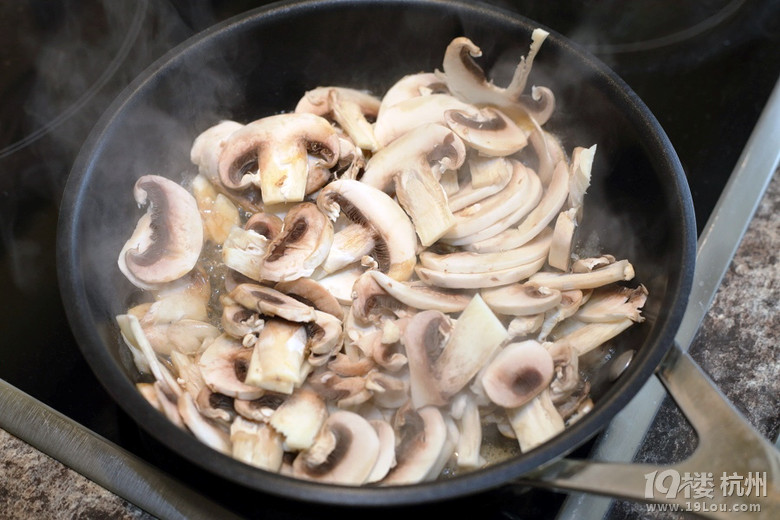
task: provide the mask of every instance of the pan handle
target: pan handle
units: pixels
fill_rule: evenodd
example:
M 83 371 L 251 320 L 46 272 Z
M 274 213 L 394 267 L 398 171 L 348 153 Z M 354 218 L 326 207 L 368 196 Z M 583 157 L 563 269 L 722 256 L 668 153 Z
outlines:
M 706 374 L 690 356 L 675 344 L 658 367 L 656 374 L 695 430 L 699 440 L 697 448 L 689 458 L 674 465 L 660 466 L 650 464 L 612 463 L 562 458 L 519 479 L 519 484 L 569 491 L 578 491 L 638 501 L 670 505 L 665 509 L 693 513 L 707 518 L 724 519 L 728 518 L 773 519 L 780 518 L 780 453 L 770 442 L 754 429 L 723 395 Z

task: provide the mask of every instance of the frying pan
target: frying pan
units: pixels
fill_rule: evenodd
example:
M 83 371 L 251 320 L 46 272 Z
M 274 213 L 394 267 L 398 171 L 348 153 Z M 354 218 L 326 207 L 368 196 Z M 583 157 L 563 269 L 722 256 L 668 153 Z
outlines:
M 479 63 L 499 85 L 507 84 L 513 67 L 527 51 L 531 33 L 539 24 L 510 13 L 471 2 L 326 0 L 281 3 L 249 12 L 198 34 L 161 58 L 123 92 L 97 124 L 75 162 L 65 190 L 58 233 L 59 276 L 68 317 L 83 354 L 105 388 L 135 422 L 172 451 L 214 474 L 249 489 L 317 503 L 363 506 L 408 505 L 439 501 L 491 489 L 513 481 L 653 500 L 641 495 L 645 480 L 635 470 L 624 489 L 601 487 L 609 473 L 597 466 L 564 458 L 604 428 L 657 370 L 666 383 L 683 369 L 688 380 L 700 381 L 703 375 L 672 343 L 686 306 L 694 268 L 696 232 L 690 193 L 675 151 L 655 118 L 627 85 L 600 61 L 552 30 L 536 59 L 529 84 L 549 86 L 556 93 L 557 109 L 547 128 L 561 137 L 565 149 L 599 144 L 580 237 L 596 240 L 604 251 L 633 261 L 638 278 L 651 293 L 643 313 L 647 319 L 614 342 L 615 354 L 635 350 L 632 363 L 615 382 L 596 377 L 593 382 L 594 409 L 554 439 L 533 450 L 487 468 L 445 480 L 387 488 L 354 488 L 310 483 L 258 470 L 210 449 L 155 411 L 133 386 L 140 378 L 120 337 L 114 317 L 132 304 L 136 292 L 116 267 L 116 257 L 140 214 L 130 194 L 138 176 L 157 173 L 179 181 L 196 173 L 189 161 L 190 144 L 199 133 L 222 118 L 245 122 L 293 108 L 303 92 L 319 85 L 340 85 L 368 89 L 379 96 L 402 75 L 440 68 L 445 46 L 456 36 L 467 36 L 483 49 Z M 574 482 L 578 474 L 597 479 L 597 486 Z M 718 400 L 704 380 L 702 398 Z

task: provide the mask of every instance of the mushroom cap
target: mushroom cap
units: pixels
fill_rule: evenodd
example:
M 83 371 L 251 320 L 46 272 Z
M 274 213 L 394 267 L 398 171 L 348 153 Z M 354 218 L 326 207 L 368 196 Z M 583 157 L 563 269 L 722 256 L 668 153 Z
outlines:
M 380 446 L 378 434 L 372 425 L 364 418 L 356 413 L 344 410 L 340 410 L 331 414 L 325 422 L 313 446 L 307 450 L 300 452 L 293 462 L 293 476 L 306 479 L 335 484 L 350 485 L 360 485 L 366 482 L 379 456 Z
M 529 340 L 521 342 L 509 344 L 498 353 L 485 369 L 481 378 L 482 385 L 487 395 L 491 401 L 500 406 L 507 408 L 513 408 L 521 406 L 531 400 L 549 385 L 553 377 L 554 371 L 553 359 L 547 350 L 538 342 L 534 340 Z
M 480 110 L 477 114 L 473 114 L 459 110 L 447 110 L 444 114 L 446 123 L 456 134 L 473 148 L 485 155 L 492 156 L 505 156 L 513 154 L 525 147 L 528 141 L 527 133 L 519 127 L 501 111 L 497 109 L 487 107 Z
M 119 268 L 128 279 L 139 288 L 151 289 L 158 285 L 179 279 L 193 269 L 199 257 L 203 243 L 203 227 L 195 198 L 185 189 L 175 182 L 157 175 L 146 175 L 137 180 L 134 191 L 135 200 L 142 205 L 148 203 L 147 212 L 139 220 L 134 233 L 121 250 L 118 261 Z
M 213 391 L 235 398 L 247 400 L 256 399 L 263 395 L 264 390 L 244 383 L 250 358 L 252 354 L 252 349 L 244 348 L 240 342 L 223 334 L 214 340 L 211 344 L 201 355 L 198 363 L 205 382 Z
M 431 471 L 438 462 L 448 440 L 447 426 L 440 410 L 434 406 L 426 406 L 417 410 L 399 410 L 395 422 L 399 426 L 396 435 L 400 440 L 396 450 L 397 464 L 380 483 L 383 485 L 392 485 L 410 484 L 432 479 L 437 475 L 431 475 Z

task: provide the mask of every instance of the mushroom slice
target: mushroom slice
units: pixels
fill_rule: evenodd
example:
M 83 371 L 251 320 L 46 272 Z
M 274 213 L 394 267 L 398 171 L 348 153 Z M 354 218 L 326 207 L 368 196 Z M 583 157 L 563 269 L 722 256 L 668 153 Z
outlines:
M 396 409 L 408 402 L 410 385 L 409 378 L 402 374 L 398 375 L 393 375 L 376 370 L 372 370 L 366 377 L 366 389 L 372 393 L 374 403 L 383 408 Z
M 589 148 L 576 147 L 572 152 L 570 186 L 570 192 L 568 202 L 570 207 L 577 210 L 576 217 L 580 219 L 582 210 L 585 193 L 590 185 L 592 168 L 597 146 L 598 145 L 594 145 Z
M 321 266 L 325 272 L 331 273 L 357 262 L 363 257 L 370 254 L 373 250 L 375 246 L 375 234 L 373 230 L 360 224 L 351 223 L 335 233 L 333 239 L 331 247 L 326 258 Z
M 516 212 L 519 207 L 527 208 L 525 212 L 532 211 L 528 207 L 528 200 L 538 199 L 533 181 L 529 180 L 529 171 L 522 163 L 512 160 L 513 170 L 512 177 L 504 190 L 463 209 L 454 213 L 455 223 L 443 237 L 444 241 L 457 245 L 461 244 L 463 238 L 478 232 L 492 225 L 498 221 Z M 467 244 L 473 240 L 465 240 Z
M 231 229 L 223 244 L 222 251 L 222 261 L 227 267 L 253 280 L 262 280 L 261 268 L 263 259 L 268 249 L 268 238 L 250 229 L 243 229 L 236 226 Z
M 550 386 L 550 395 L 553 403 L 557 405 L 565 401 L 576 389 L 580 383 L 579 370 L 579 357 L 576 350 L 566 343 L 554 343 L 549 346 L 548 351 L 553 360 L 554 370 L 554 376 Z
M 361 224 L 375 232 L 375 244 L 372 256 L 377 262 L 381 271 L 398 280 L 407 280 L 412 274 L 416 259 L 417 239 L 415 229 L 405 212 L 394 200 L 382 191 L 355 180 L 341 179 L 330 183 L 321 191 L 317 199 L 317 203 L 321 210 L 333 220 L 342 212 L 353 222 Z
M 556 164 L 550 184 L 536 207 L 525 216 L 518 226 L 500 237 L 495 236 L 491 239 L 487 239 L 473 245 L 477 251 L 494 250 L 496 246 L 513 248 L 521 246 L 534 238 L 555 218 L 566 200 L 569 182 L 568 169 L 564 161 L 560 161 Z
M 274 240 L 281 231 L 283 226 L 283 221 L 278 217 L 270 213 L 260 212 L 256 212 L 245 222 L 244 229 L 252 231 L 264 237 L 270 241 Z
M 218 393 L 214 392 L 205 384 L 195 398 L 195 402 L 196 406 L 202 415 L 208 418 L 219 422 L 225 425 L 229 425 L 236 417 L 236 412 L 233 406 L 234 398 Z
M 369 422 L 376 432 L 379 440 L 379 453 L 374 466 L 365 483 L 374 483 L 382 480 L 396 463 L 395 449 L 396 439 L 395 432 L 392 427 L 387 421 L 380 419 L 369 420 Z
M 435 270 L 419 266 L 415 270 L 417 274 L 425 283 L 443 288 L 462 289 L 477 289 L 511 284 L 527 279 L 542 268 L 547 258 L 541 258 L 518 266 L 491 272 L 473 273 L 453 273 Z
M 553 267 L 562 271 L 568 271 L 571 258 L 572 245 L 575 231 L 577 225 L 576 218 L 577 208 L 572 208 L 568 210 L 561 212 L 555 222 L 552 241 L 548 257 L 548 264 Z
M 512 161 L 504 157 L 488 157 L 477 155 L 469 159 L 468 163 L 471 180 L 452 194 L 448 194 L 448 203 L 451 211 L 456 212 L 481 201 L 486 198 L 499 192 L 507 186 L 511 179 L 514 169 Z
M 365 92 L 349 88 L 348 87 L 320 87 L 306 92 L 295 108 L 296 113 L 306 112 L 330 118 L 340 125 L 358 147 L 373 151 L 378 148 L 369 119 L 376 120 L 380 106 L 380 100 Z
M 396 178 L 396 195 L 399 202 L 410 217 L 421 243 L 425 247 L 430 246 L 445 234 L 455 223 L 455 219 L 448 205 L 446 193 L 440 183 L 435 179 L 430 171 L 415 169 L 407 169 L 398 174 Z
M 460 292 L 442 290 L 423 285 L 406 282 L 399 282 L 376 270 L 367 271 L 378 285 L 394 298 L 411 307 L 423 310 L 437 310 L 445 313 L 458 312 L 462 311 L 471 300 L 471 296 Z
M 379 437 L 371 424 L 361 416 L 353 412 L 342 410 L 332 413 L 325 422 L 314 444 L 295 458 L 292 468 L 295 477 L 334 484 L 349 485 L 361 485 L 367 481 L 378 458 L 380 449 Z
M 540 343 L 534 340 L 528 340 L 522 342 L 509 344 L 498 352 L 483 372 L 481 378 L 481 383 L 487 395 L 493 403 L 506 408 L 515 408 L 523 405 L 531 400 L 549 385 L 553 378 L 554 372 L 554 365 L 552 356 Z
M 147 204 L 147 212 L 140 218 L 132 235 L 120 252 L 118 263 L 119 268 L 131 283 L 142 289 L 152 289 L 161 284 L 179 279 L 192 270 L 199 258 L 203 242 L 203 228 L 197 204 L 193 196 L 176 182 L 157 175 L 146 175 L 137 180 L 134 190 L 134 199 L 141 205 Z
M 513 318 L 510 322 L 507 328 L 508 333 L 511 338 L 523 338 L 532 334 L 540 330 L 544 321 L 544 314 L 536 314 L 538 315 L 524 316 L 518 316 Z
M 502 112 L 494 108 L 487 107 L 482 109 L 475 115 L 457 110 L 447 110 L 444 115 L 447 125 L 464 141 L 473 148 L 485 155 L 493 157 L 501 157 L 513 154 L 525 147 L 528 140 L 526 132 L 518 127 L 515 123 Z
M 268 471 L 277 472 L 281 469 L 284 453 L 282 436 L 266 423 L 250 421 L 238 416 L 230 426 L 230 438 L 232 445 L 232 454 L 233 458 Z
M 384 485 L 396 485 L 411 484 L 433 479 L 438 475 L 432 470 L 439 462 L 448 440 L 448 433 L 446 423 L 439 409 L 434 406 L 426 406 L 417 410 L 405 409 L 399 409 L 396 417 L 398 445 L 396 451 L 397 464 L 379 484 Z
M 343 319 L 344 315 L 343 309 L 338 301 L 324 286 L 312 279 L 308 278 L 300 278 L 295 280 L 285 281 L 275 284 L 274 288 L 279 291 L 288 295 L 318 310 L 332 315 L 339 319 Z
M 218 184 L 219 180 L 218 165 L 219 157 L 230 135 L 245 125 L 234 121 L 224 120 L 207 129 L 197 136 L 193 143 L 190 152 L 190 161 L 197 166 L 201 175 L 213 183 Z
M 557 325 L 567 323 L 565 320 L 575 314 L 580 307 L 587 301 L 589 295 L 578 289 L 561 291 L 561 298 L 559 304 L 545 313 L 543 323 L 538 335 L 539 341 L 545 340 Z
M 556 339 L 554 343 L 566 343 L 572 346 L 577 352 L 579 357 L 599 347 L 611 339 L 615 337 L 635 323 L 630 318 L 623 318 L 617 321 L 602 323 L 589 323 L 563 336 Z
M 308 337 L 308 350 L 310 353 L 308 360 L 313 366 L 319 366 L 327 362 L 334 354 L 340 350 L 343 342 L 343 332 L 342 321 L 331 314 L 321 311 L 315 310 L 315 320 L 306 324 L 306 328 Z
M 225 333 L 237 338 L 243 338 L 249 334 L 258 334 L 264 325 L 264 320 L 260 318 L 258 313 L 252 310 L 237 304 L 228 303 L 223 305 L 223 310 L 221 320 L 222 329 Z
M 352 304 L 352 289 L 355 283 L 364 272 L 363 266 L 356 264 L 331 273 L 323 275 L 322 272 L 315 271 L 313 278 L 331 294 L 332 294 L 341 305 L 348 305 Z
M 298 323 L 274 319 L 266 322 L 255 343 L 247 369 L 246 382 L 251 385 L 263 389 L 286 394 L 291 394 L 296 386 L 300 385 L 307 338 L 305 327 Z
M 258 398 L 263 394 L 263 390 L 255 385 L 246 382 L 248 368 L 252 354 L 252 349 L 245 348 L 236 340 L 226 335 L 222 335 L 214 340 L 206 350 L 202 353 L 198 362 L 205 383 L 215 392 L 239 399 L 249 400 Z
M 361 275 L 354 284 L 352 293 L 353 301 L 350 314 L 362 324 L 378 323 L 385 317 L 392 314 L 399 314 L 403 313 L 405 306 L 398 300 L 389 295 L 375 279 L 371 274 L 374 270 L 369 270 Z
M 481 49 L 466 37 L 455 38 L 447 47 L 442 65 L 444 72 L 439 74 L 445 81 L 449 89 L 457 96 L 472 103 L 482 105 L 494 105 L 507 110 L 513 109 L 516 113 L 521 106 L 518 100 L 524 89 L 531 69 L 534 58 L 549 33 L 541 29 L 535 29 L 532 34 L 532 43 L 527 57 L 523 57 L 517 66 L 510 84 L 505 88 L 498 87 L 486 78 L 483 70 L 472 58 L 481 56 Z
M 496 313 L 514 316 L 531 316 L 546 312 L 559 304 L 561 300 L 561 292 L 557 290 L 526 283 L 524 284 L 513 284 L 501 287 L 484 289 L 479 293 L 487 305 Z
M 320 396 L 312 390 L 298 387 L 286 401 L 279 406 L 270 418 L 269 422 L 274 429 L 282 434 L 284 439 L 284 447 L 286 451 L 298 451 L 310 448 L 314 443 L 316 437 L 328 415 L 326 404 Z
M 620 281 L 628 281 L 633 279 L 635 273 L 632 264 L 627 260 L 620 260 L 609 265 L 592 271 L 588 273 L 563 273 L 541 272 L 530 277 L 529 282 L 538 285 L 565 291 L 579 289 L 591 289 L 603 286 L 612 283 Z
M 374 134 L 381 147 L 386 146 L 393 141 L 417 127 L 431 123 L 437 123 L 446 126 L 444 114 L 448 110 L 459 110 L 471 115 L 477 113 L 477 108 L 448 94 L 437 93 L 428 95 L 409 98 L 385 109 L 378 118 L 374 126 Z
M 178 410 L 184 423 L 196 438 L 208 446 L 227 455 L 231 453 L 231 446 L 229 434 L 216 422 L 203 416 L 198 410 L 192 397 L 189 393 L 183 393 L 178 400 Z
M 458 467 L 463 468 L 474 469 L 483 465 L 486 461 L 479 455 L 482 443 L 482 425 L 480 412 L 473 394 L 463 392 L 454 397 L 451 407 L 451 413 L 454 419 L 459 420 L 459 436 L 456 450 Z
M 402 334 L 402 341 L 408 361 L 410 376 L 410 389 L 413 408 L 421 408 L 429 404 L 436 406 L 446 404 L 446 399 L 443 395 L 436 381 L 436 361 L 441 353 L 441 348 L 446 342 L 452 331 L 452 322 L 446 315 L 438 311 L 431 310 L 420 312 L 411 317 Z
M 295 322 L 310 322 L 316 319 L 315 309 L 275 289 L 256 284 L 242 283 L 229 293 L 229 297 L 239 304 L 248 309 L 255 310 L 264 315 L 274 316 Z
M 408 99 L 430 94 L 435 93 L 447 93 L 447 87 L 435 73 L 429 72 L 422 72 L 404 76 L 393 84 L 386 92 L 382 98 L 377 117 L 381 117 L 383 113 L 388 108 Z
M 333 239 L 333 226 L 326 216 L 320 211 L 314 203 L 305 202 L 296 205 L 287 213 L 282 230 L 268 245 L 266 253 L 260 266 L 261 279 L 279 282 L 310 276 L 316 267 L 320 265 L 326 258 Z
M 204 238 L 218 244 L 222 244 L 232 228 L 240 224 L 239 210 L 233 202 L 222 193 L 218 193 L 210 181 L 204 175 L 198 175 L 192 181 L 192 191 L 199 209 L 201 218 L 203 222 Z
M 251 400 L 244 400 L 236 399 L 233 404 L 236 412 L 243 417 L 250 420 L 260 422 L 268 422 L 273 414 L 289 397 L 288 395 L 272 392 L 265 392 L 259 398 Z
M 437 254 L 430 251 L 420 252 L 419 259 L 422 266 L 429 269 L 450 273 L 482 273 L 500 271 L 528 264 L 547 256 L 552 240 L 552 230 L 541 231 L 535 239 L 523 246 L 513 249 L 499 252 L 481 253 L 467 251 L 444 254 Z
M 166 394 L 174 397 L 180 395 L 183 391 L 174 377 L 168 369 L 160 360 L 148 340 L 137 317 L 131 314 L 115 316 L 122 338 L 133 354 L 136 365 L 139 369 L 146 368 L 150 371 Z
M 326 119 L 308 113 L 288 114 L 269 116 L 250 123 L 230 135 L 219 159 L 218 169 L 221 182 L 227 188 L 241 190 L 253 185 L 260 187 L 264 204 L 273 204 L 293 201 L 302 201 L 306 193 L 307 179 L 310 174 L 316 175 L 316 170 L 326 170 L 336 164 L 339 154 L 339 139 L 336 131 Z
M 545 389 L 530 401 L 521 407 L 507 409 L 507 415 L 522 452 L 526 452 L 542 444 L 564 430 L 565 426 L 564 421 L 552 402 L 549 390 Z
M 463 163 L 466 156 L 466 150 L 462 141 L 452 130 L 440 124 L 430 123 L 418 127 L 405 134 L 375 153 L 368 162 L 360 181 L 391 194 L 394 190 L 394 182 L 397 175 L 406 169 L 417 169 L 430 172 L 437 181 L 444 171 L 458 169 Z
M 617 321 L 627 317 L 636 323 L 645 320 L 641 315 L 641 309 L 645 304 L 648 294 L 647 289 L 642 285 L 635 288 L 631 288 L 614 285 L 610 285 L 595 290 L 587 302 L 576 312 L 576 319 L 585 322 L 604 322 Z

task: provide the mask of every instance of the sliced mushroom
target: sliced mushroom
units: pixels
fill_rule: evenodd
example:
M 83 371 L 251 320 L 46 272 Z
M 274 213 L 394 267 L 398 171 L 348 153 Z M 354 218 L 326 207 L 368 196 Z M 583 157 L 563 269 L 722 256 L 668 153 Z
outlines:
M 434 406 L 426 406 L 417 410 L 405 409 L 400 409 L 396 416 L 396 436 L 399 441 L 396 451 L 397 464 L 379 484 L 385 485 L 396 485 L 411 484 L 433 479 L 438 475 L 431 470 L 437 465 L 448 440 L 447 426 L 440 411 Z
M 264 204 L 273 204 L 291 201 L 302 201 L 306 193 L 307 181 L 310 174 L 316 175 L 317 170 L 326 170 L 335 165 L 339 155 L 339 139 L 335 130 L 326 119 L 312 114 L 301 113 L 297 114 L 282 114 L 265 117 L 246 125 L 230 135 L 219 159 L 218 171 L 222 184 L 228 188 L 240 190 L 252 185 L 260 187 Z
M 363 257 L 370 254 L 373 250 L 375 246 L 375 234 L 372 228 L 368 228 L 361 224 L 352 223 L 346 226 L 334 234 L 332 245 L 325 260 L 320 267 L 327 273 L 332 273 L 357 262 Z
M 545 389 L 529 402 L 518 408 L 507 409 L 507 415 L 513 429 L 522 452 L 527 452 L 545 442 L 564 430 L 565 426 L 563 419 L 552 402 L 549 390 Z
M 380 106 L 380 100 L 368 93 L 350 88 L 332 87 L 320 87 L 306 92 L 295 108 L 296 113 L 306 112 L 332 119 L 340 125 L 358 147 L 372 151 L 378 148 L 371 124 L 368 120 L 376 120 Z
M 203 242 L 203 229 L 197 204 L 193 196 L 181 186 L 173 181 L 157 175 L 146 175 L 137 180 L 134 190 L 134 196 L 139 205 L 148 204 L 147 211 L 139 220 L 134 232 L 121 250 L 118 261 L 119 268 L 131 283 L 142 289 L 152 289 L 161 284 L 179 279 L 192 270 L 199 258 Z
M 589 294 L 577 289 L 573 290 L 561 291 L 561 299 L 557 306 L 545 312 L 544 321 L 538 335 L 537 339 L 541 341 L 545 340 L 558 325 L 565 322 L 566 319 L 574 315 L 581 306 L 587 301 Z
M 396 439 L 395 432 L 392 427 L 387 421 L 380 419 L 369 420 L 369 422 L 376 432 L 379 440 L 379 453 L 374 466 L 365 483 L 374 483 L 382 480 L 396 463 L 395 450 Z
M 647 290 L 642 284 L 635 288 L 624 287 L 616 285 L 610 285 L 595 290 L 586 304 L 577 311 L 576 318 L 584 322 L 607 322 L 620 320 L 627 317 L 636 323 L 645 320 L 641 315 L 641 310 L 645 303 L 648 295 Z
M 401 102 L 412 98 L 435 93 L 447 93 L 447 87 L 435 73 L 429 72 L 423 72 L 404 76 L 393 84 L 386 92 L 382 98 L 378 114 L 378 118 L 389 108 Z
M 429 284 L 444 288 L 457 289 L 475 289 L 500 286 L 515 283 L 527 279 L 542 268 L 547 258 L 541 258 L 517 266 L 496 271 L 476 273 L 453 273 L 435 270 L 419 266 L 415 270 L 420 279 Z
M 295 280 L 285 281 L 275 284 L 274 288 L 279 291 L 288 295 L 318 310 L 332 315 L 341 320 L 344 316 L 344 310 L 335 297 L 321 284 L 310 278 L 300 278 Z
M 411 219 L 417 234 L 423 247 L 429 246 L 438 240 L 455 224 L 455 220 L 447 202 L 447 197 L 441 185 L 432 175 L 430 171 L 415 169 L 407 169 L 398 174 L 396 178 L 396 195 L 399 202 Z
M 506 408 L 515 408 L 524 405 L 549 386 L 554 374 L 554 365 L 552 356 L 539 342 L 531 340 L 509 344 L 498 352 L 484 371 L 481 377 L 481 383 L 487 395 L 493 403 Z
M 538 315 L 524 316 L 518 316 L 513 318 L 507 327 L 507 330 L 510 338 L 516 338 L 521 339 L 531 335 L 539 331 L 543 324 L 544 320 L 544 314 L 536 314 Z
M 459 421 L 459 436 L 456 450 L 457 458 L 457 464 L 458 468 L 474 469 L 484 465 L 485 461 L 480 454 L 482 443 L 482 421 L 480 412 L 474 395 L 463 391 L 454 398 L 451 407 L 452 417 Z
M 589 148 L 576 147 L 572 153 L 570 187 L 570 191 L 568 203 L 571 208 L 576 209 L 576 216 L 579 220 L 581 216 L 585 193 L 590 185 L 593 162 L 598 145 L 594 145 Z
M 557 290 L 526 283 L 524 284 L 515 284 L 494 288 L 482 289 L 480 294 L 487 305 L 496 313 L 515 316 L 534 316 L 553 308 L 561 302 L 561 292 Z
M 366 376 L 366 389 L 372 393 L 373 401 L 377 406 L 389 409 L 397 409 L 408 401 L 410 385 L 409 378 L 402 375 L 392 375 L 385 372 L 381 372 L 377 370 L 373 370 Z
M 202 175 L 198 175 L 193 179 L 192 186 L 193 195 L 199 209 L 204 231 L 204 238 L 220 245 L 224 242 L 232 228 L 240 224 L 240 217 L 238 208 L 230 199 L 221 193 L 217 192 L 212 183 Z
M 404 304 L 417 309 L 426 310 L 437 310 L 445 313 L 458 312 L 462 311 L 471 300 L 471 296 L 462 292 L 448 291 L 414 283 L 396 281 L 383 273 L 372 269 L 369 274 L 380 287 L 394 298 Z
M 269 423 L 277 431 L 283 435 L 285 451 L 298 451 L 310 448 L 314 443 L 316 437 L 328 415 L 326 404 L 318 394 L 310 389 L 298 388 L 286 401 L 279 406 L 270 418 Z
M 293 476 L 305 479 L 344 485 L 361 485 L 367 481 L 379 455 L 380 445 L 377 433 L 368 421 L 354 412 L 340 410 L 331 414 L 325 422 L 313 446 L 299 454 L 293 462 Z
M 244 226 L 244 229 L 252 231 L 264 237 L 270 241 L 274 240 L 281 231 L 283 226 L 283 220 L 275 215 L 263 212 L 256 212 L 247 220 Z
M 230 425 L 236 416 L 236 412 L 233 406 L 234 398 L 213 391 L 207 386 L 204 385 L 200 392 L 195 396 L 195 405 L 203 416 L 214 420 L 226 425 Z
M 264 236 L 251 229 L 243 229 L 239 227 L 233 227 L 226 238 L 222 248 L 222 262 L 230 269 L 252 280 L 258 281 L 262 280 L 261 266 L 268 249 L 268 239 Z
M 194 141 L 190 153 L 190 159 L 193 164 L 197 165 L 200 173 L 211 182 L 215 184 L 219 184 L 219 179 L 218 164 L 220 155 L 227 142 L 230 135 L 245 125 L 234 121 L 224 120 L 202 132 Z
M 316 319 L 315 309 L 304 303 L 275 289 L 255 284 L 244 283 L 237 286 L 229 295 L 231 299 L 248 309 L 255 310 L 266 316 L 276 316 L 294 322 L 310 322 Z
M 300 386 L 307 336 L 305 328 L 302 324 L 275 319 L 266 321 L 252 350 L 246 376 L 246 383 L 259 388 L 286 394 L 291 394 L 296 386 Z
M 466 158 L 466 149 L 461 139 L 445 126 L 435 123 L 418 126 L 375 153 L 368 162 L 361 181 L 391 194 L 395 189 L 394 184 L 395 176 L 407 169 L 417 169 L 430 171 L 437 181 L 444 170 L 460 168 Z
M 208 446 L 216 450 L 226 454 L 230 454 L 232 450 L 229 435 L 223 427 L 214 421 L 203 416 L 198 410 L 192 397 L 189 393 L 183 393 L 178 400 L 178 410 L 184 423 L 196 438 Z
M 567 399 L 575 390 L 580 383 L 579 370 L 579 357 L 576 350 L 566 343 L 555 343 L 549 346 L 548 352 L 552 356 L 554 367 L 554 376 L 550 386 L 550 395 L 552 400 L 556 405 L 561 403 Z
M 456 212 L 481 201 L 503 190 L 511 180 L 514 169 L 512 161 L 504 157 L 487 157 L 476 155 L 468 160 L 469 171 L 471 180 L 452 194 L 448 194 L 448 203 L 451 211 Z
M 236 412 L 243 417 L 250 420 L 260 422 L 268 422 L 273 414 L 289 397 L 289 395 L 272 392 L 265 392 L 258 399 L 248 400 L 235 399 L 233 405 Z
M 577 208 L 572 208 L 560 213 L 557 218 L 554 227 L 553 236 L 548 257 L 548 264 L 553 267 L 562 271 L 568 271 L 571 258 L 574 234 L 577 225 L 576 218 Z
M 391 142 L 417 127 L 431 123 L 446 124 L 444 114 L 446 110 L 459 110 L 469 114 L 474 114 L 478 110 L 473 106 L 447 94 L 437 93 L 407 99 L 385 109 L 378 118 L 374 126 L 374 134 L 381 147 L 387 146 Z
M 230 429 L 230 438 L 232 445 L 232 454 L 233 458 L 268 471 L 278 472 L 282 465 L 284 452 L 282 437 L 274 428 L 263 422 L 255 422 L 239 417 L 232 422 Z
M 227 334 L 240 339 L 249 334 L 258 335 L 264 325 L 264 320 L 259 316 L 258 312 L 248 309 L 239 304 L 223 304 L 223 310 L 221 320 L 222 329 Z
M 358 181 L 342 179 L 330 183 L 321 191 L 316 201 L 321 210 L 334 221 L 342 211 L 352 222 L 361 224 L 375 232 L 375 244 L 372 256 L 377 262 L 381 271 L 398 280 L 406 280 L 411 276 L 416 260 L 416 252 L 417 242 L 415 229 L 408 217 L 397 203 L 384 192 Z
M 198 362 L 204 381 L 214 391 L 235 398 L 249 400 L 258 398 L 263 394 L 263 390 L 255 385 L 246 383 L 248 368 L 252 354 L 252 349 L 247 349 L 238 341 L 226 335 L 222 335 L 213 341 L 209 347 L 202 353 Z
M 312 277 L 331 294 L 335 297 L 338 302 L 343 305 L 350 305 L 352 302 L 352 289 L 355 283 L 364 272 L 364 268 L 359 264 L 352 265 L 331 273 L 326 274 L 315 272 Z
M 306 328 L 308 339 L 307 348 L 310 353 L 307 359 L 314 366 L 320 366 L 329 360 L 340 350 L 343 343 L 343 332 L 342 321 L 331 314 L 320 311 L 315 311 L 315 320 L 306 324 Z
M 635 322 L 628 318 L 623 318 L 616 321 L 601 323 L 589 323 L 567 334 L 556 339 L 554 343 L 566 343 L 572 346 L 577 352 L 579 357 L 599 347 L 633 325 Z
M 587 273 L 561 273 L 543 272 L 533 275 L 529 280 L 529 282 L 539 285 L 560 290 L 590 289 L 600 287 L 615 282 L 632 280 L 635 274 L 632 264 L 627 260 L 619 260 L 605 267 L 599 268 Z
M 333 238 L 333 226 L 326 216 L 320 211 L 314 203 L 305 202 L 296 205 L 287 213 L 282 230 L 268 245 L 266 253 L 260 266 L 260 274 L 263 280 L 280 281 L 292 280 L 310 276 L 313 272 L 327 257 Z
M 466 112 L 458 110 L 447 110 L 444 114 L 447 125 L 464 141 L 473 148 L 485 155 L 493 157 L 500 157 L 514 154 L 526 146 L 528 140 L 526 132 L 517 126 L 512 120 L 499 110 L 487 107 L 482 109 L 476 114 Z

